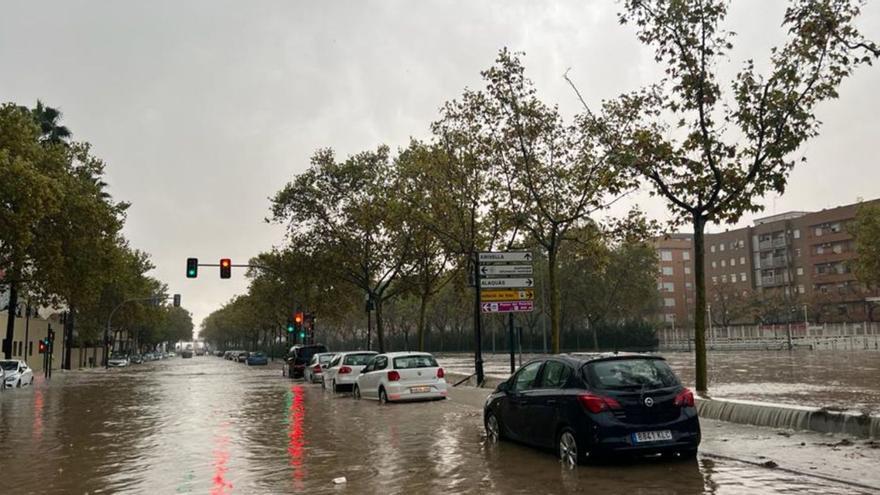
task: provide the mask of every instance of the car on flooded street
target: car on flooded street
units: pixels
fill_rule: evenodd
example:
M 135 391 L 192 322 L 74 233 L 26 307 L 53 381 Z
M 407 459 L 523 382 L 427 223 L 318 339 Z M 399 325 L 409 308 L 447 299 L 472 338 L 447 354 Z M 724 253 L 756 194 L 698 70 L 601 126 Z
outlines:
M 126 367 L 130 365 L 130 361 L 126 355 L 119 353 L 112 353 L 108 361 L 108 367 Z
M 260 351 L 256 351 L 258 352 L 251 353 L 246 357 L 245 361 L 248 366 L 268 365 L 268 359 L 265 353 Z
M 317 353 L 312 356 L 312 358 L 308 364 L 304 369 L 304 379 L 309 383 L 323 383 L 323 372 L 336 354 L 331 352 L 326 352 L 324 353 Z
M 285 375 L 291 378 L 303 378 L 306 367 L 315 354 L 328 352 L 327 347 L 322 344 L 313 344 L 309 345 L 296 345 L 291 348 L 286 359 L 287 365 L 283 371 Z
M 144 358 L 140 355 L 136 354 L 130 357 L 130 363 L 133 364 L 141 364 L 144 362 Z
M 247 359 L 250 354 L 248 351 L 239 351 L 233 356 L 233 360 L 237 362 L 242 363 L 246 362 Z
M 16 388 L 33 384 L 33 372 L 24 361 L 18 360 L 0 360 L 0 369 L 2 369 L 2 385 L 7 388 Z
M 571 354 L 533 360 L 523 366 L 488 397 L 484 407 L 484 424 L 489 441 L 509 439 L 541 448 L 554 449 L 564 464 L 573 466 L 585 460 L 624 454 L 633 455 L 663 454 L 680 458 L 695 457 L 701 438 L 700 426 L 692 392 L 683 386 L 665 360 L 658 355 L 616 354 Z
M 338 392 L 345 390 L 352 390 L 361 371 L 370 361 L 378 353 L 374 351 L 353 351 L 336 354 L 323 372 L 322 381 L 323 388 Z
M 447 388 L 444 371 L 431 354 L 416 352 L 395 352 L 375 355 L 361 371 L 353 388 L 353 395 L 356 399 L 365 398 L 378 400 L 381 404 L 398 401 L 445 399 L 447 394 Z

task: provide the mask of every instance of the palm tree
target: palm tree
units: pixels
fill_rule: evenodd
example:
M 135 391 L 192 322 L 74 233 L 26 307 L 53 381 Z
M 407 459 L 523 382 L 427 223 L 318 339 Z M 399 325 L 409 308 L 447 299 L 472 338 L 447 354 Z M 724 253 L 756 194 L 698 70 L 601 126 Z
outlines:
M 55 144 L 64 143 L 71 137 L 71 132 L 67 127 L 59 124 L 62 115 L 59 110 L 48 106 L 44 106 L 42 102 L 38 100 L 36 106 L 31 112 L 41 129 L 42 134 L 41 139 L 42 141 Z

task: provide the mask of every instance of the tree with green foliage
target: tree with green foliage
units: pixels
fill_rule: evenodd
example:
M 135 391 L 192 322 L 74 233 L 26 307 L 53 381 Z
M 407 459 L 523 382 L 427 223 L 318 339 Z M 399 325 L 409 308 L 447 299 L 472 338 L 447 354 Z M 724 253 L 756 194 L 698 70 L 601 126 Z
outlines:
M 667 200 L 678 224 L 689 223 L 694 231 L 696 298 L 694 310 L 697 391 L 708 391 L 705 338 L 706 320 L 706 297 L 704 255 L 705 224 L 736 222 L 743 213 L 761 210 L 760 200 L 768 193 L 783 194 L 788 176 L 797 160 L 794 155 L 804 142 L 818 134 L 820 123 L 814 114 L 818 104 L 837 97 L 841 82 L 861 65 L 869 64 L 880 52 L 874 43 L 864 38 L 855 25 L 863 2 L 856 0 L 792 0 L 781 21 L 787 35 L 784 45 L 771 48 L 767 73 L 760 74 L 753 60 L 747 60 L 725 89 L 717 76 L 731 49 L 733 34 L 723 28 L 729 2 L 718 0 L 624 0 L 620 23 L 635 25 L 639 40 L 655 49 L 655 60 L 665 67 L 666 77 L 659 83 L 604 103 L 602 115 L 590 120 L 591 133 L 602 137 L 602 144 L 610 160 L 646 179 L 653 187 L 654 192 Z
M 856 257 L 852 262 L 853 271 L 860 282 L 873 289 L 880 288 L 880 204 L 860 204 L 855 219 L 847 226 L 854 237 Z

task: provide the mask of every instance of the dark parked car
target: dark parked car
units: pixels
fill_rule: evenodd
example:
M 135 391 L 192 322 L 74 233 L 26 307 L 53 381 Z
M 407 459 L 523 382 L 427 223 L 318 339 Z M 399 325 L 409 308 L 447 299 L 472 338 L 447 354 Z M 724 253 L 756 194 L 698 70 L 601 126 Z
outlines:
M 131 364 L 141 364 L 144 362 L 144 358 L 141 355 L 135 354 L 130 357 L 130 360 Z
M 695 457 L 701 438 L 699 422 L 692 392 L 683 386 L 663 358 L 651 355 L 614 353 L 561 355 L 530 361 L 504 382 L 488 397 L 484 409 L 484 420 L 488 438 L 492 441 L 507 438 L 539 447 L 555 449 L 561 460 L 568 465 L 610 454 L 630 454 L 643 455 L 660 453 L 685 458 Z
M 314 344 L 310 345 L 296 345 L 291 348 L 286 359 L 287 365 L 287 376 L 294 378 L 302 378 L 304 375 L 304 371 L 314 354 L 327 352 L 329 350 L 322 344 Z

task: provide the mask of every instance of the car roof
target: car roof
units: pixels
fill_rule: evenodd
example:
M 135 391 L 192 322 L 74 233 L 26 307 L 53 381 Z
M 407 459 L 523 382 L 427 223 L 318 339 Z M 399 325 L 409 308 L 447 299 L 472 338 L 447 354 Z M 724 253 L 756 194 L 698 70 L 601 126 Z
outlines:
M 427 352 L 413 351 L 399 351 L 395 352 L 391 352 L 382 354 L 380 354 L 392 358 L 397 357 L 415 355 L 423 355 L 432 356 L 432 354 Z
M 666 360 L 661 356 L 652 354 L 629 352 L 587 352 L 569 353 L 550 356 L 540 359 L 554 358 L 563 360 L 575 365 L 582 365 L 592 362 L 609 360 L 639 358 L 646 359 Z
M 347 351 L 336 353 L 337 355 L 344 356 L 354 354 L 371 354 L 375 355 L 379 353 L 377 351 L 365 350 L 358 350 L 356 351 Z

